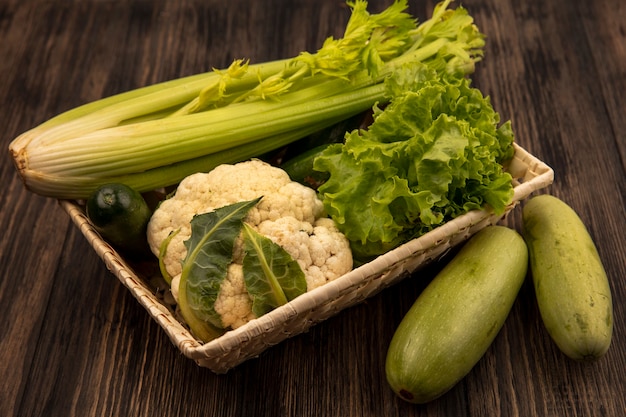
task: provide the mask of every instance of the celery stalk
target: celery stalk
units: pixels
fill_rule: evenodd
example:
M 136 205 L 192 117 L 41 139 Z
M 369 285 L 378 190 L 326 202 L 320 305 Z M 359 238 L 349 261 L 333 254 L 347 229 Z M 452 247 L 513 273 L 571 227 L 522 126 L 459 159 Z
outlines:
M 142 123 L 99 130 L 86 135 L 53 144 L 44 148 L 34 148 L 30 155 L 31 162 L 53 174 L 60 173 L 72 175 L 95 175 L 105 169 L 108 175 L 126 174 L 140 169 L 150 169 L 238 146 L 267 137 L 305 127 L 318 125 L 328 119 L 347 118 L 370 107 L 383 96 L 384 87 L 381 83 L 358 90 L 348 89 L 343 93 L 310 101 L 298 101 L 290 106 L 287 102 L 276 106 L 266 102 L 259 103 L 264 106 L 248 105 L 224 108 L 222 112 L 203 112 L 179 118 L 169 118 Z M 92 156 L 89 164 L 85 164 L 81 143 L 91 143 L 90 151 Z M 129 156 L 125 158 L 119 158 L 119 149 L 123 149 Z M 224 119 L 212 117 L 223 112 L 228 117 Z M 253 111 L 270 104 L 271 110 Z
M 288 132 L 210 154 L 147 170 L 134 172 L 128 174 L 112 175 L 103 179 L 90 176 L 66 176 L 50 177 L 41 182 L 39 189 L 43 195 L 64 195 L 64 199 L 82 199 L 92 191 L 94 182 L 104 181 L 118 183 L 123 183 L 141 192 L 148 191 L 176 184 L 187 176 L 197 172 L 206 172 L 221 164 L 228 163 L 234 163 L 246 160 L 287 145 L 293 142 L 339 122 L 345 118 L 329 119 L 320 125 L 307 126 L 303 129 Z
M 435 7 L 432 18 L 419 25 L 405 11 L 408 0 L 398 0 L 380 14 L 368 14 L 365 0 L 357 0 L 349 3 L 352 12 L 342 39 L 327 39 L 315 54 L 303 53 L 294 58 L 250 65 L 238 59 L 228 68 L 168 81 L 99 100 L 65 112 L 20 135 L 10 144 L 9 149 L 25 185 L 33 192 L 57 198 L 86 198 L 97 186 L 107 182 L 124 182 L 141 191 L 172 185 L 193 172 L 209 170 L 220 163 L 233 163 L 280 147 L 387 100 L 383 81 L 403 65 L 421 62 L 440 71 L 471 73 L 482 55 L 483 36 L 473 24 L 472 19 L 462 7 L 452 10 L 447 9 L 451 0 L 446 0 Z
M 86 104 L 58 115 L 25 133 L 21 137 L 36 144 L 40 141 L 54 141 L 57 133 L 62 141 L 65 135 L 75 136 L 86 132 L 118 126 L 128 120 L 145 117 L 174 108 L 181 106 L 194 99 L 206 85 L 219 78 L 219 74 L 213 71 L 155 84 L 115 95 Z M 258 77 L 267 77 L 284 68 L 289 60 L 279 60 L 250 66 L 251 73 L 248 77 L 248 85 L 252 85 Z

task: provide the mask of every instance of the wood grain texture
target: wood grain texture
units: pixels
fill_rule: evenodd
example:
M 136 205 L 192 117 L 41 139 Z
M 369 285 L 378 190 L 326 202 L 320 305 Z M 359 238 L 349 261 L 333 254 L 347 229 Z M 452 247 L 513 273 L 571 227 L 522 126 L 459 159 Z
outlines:
M 626 415 L 626 303 L 626 246 L 624 242 L 626 190 L 626 10 L 623 1 L 466 0 L 462 2 L 488 37 L 486 55 L 473 78 L 476 85 L 489 95 L 504 120 L 512 119 L 518 143 L 555 169 L 555 183 L 546 191 L 567 201 L 588 225 L 611 280 L 615 307 L 615 336 L 607 356 L 594 364 L 575 363 L 560 354 L 543 329 L 529 279 L 525 284 L 506 323 L 490 349 L 469 375 L 441 399 L 423 406 L 410 405 L 395 397 L 384 381 L 385 352 L 396 326 L 422 289 L 444 263 L 434 264 L 395 286 L 220 376 L 184 358 L 138 303 L 107 270 L 55 201 L 31 194 L 22 186 L 7 152 L 0 158 L 0 318 L 0 416 L 39 416 L 259 416 L 617 416 Z M 303 50 L 316 50 L 327 36 L 340 36 L 349 12 L 342 0 L 266 0 L 262 1 L 168 0 L 3 0 L 0 4 L 0 139 L 4 150 L 16 135 L 60 112 L 101 97 L 157 82 L 228 65 L 233 59 L 244 57 L 256 62 L 292 56 Z M 411 0 L 410 11 L 421 19 L 427 16 L 434 2 Z M 381 11 L 390 0 L 370 0 L 370 10 Z M 520 209 L 503 222 L 519 229 Z

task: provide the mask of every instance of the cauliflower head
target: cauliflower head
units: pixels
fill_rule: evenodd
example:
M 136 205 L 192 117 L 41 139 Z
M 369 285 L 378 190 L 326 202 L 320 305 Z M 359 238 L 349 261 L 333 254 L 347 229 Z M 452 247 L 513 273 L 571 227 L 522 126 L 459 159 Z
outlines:
M 314 190 L 291 180 L 285 171 L 259 160 L 254 159 L 236 164 L 223 164 L 207 173 L 192 174 L 181 181 L 174 195 L 162 202 L 153 214 L 148 225 L 147 236 L 151 251 L 158 256 L 163 242 L 172 232 L 177 231 L 168 244 L 163 263 L 172 280 L 172 293 L 177 300 L 177 288 L 186 252 L 184 242 L 191 236 L 191 220 L 195 215 L 209 212 L 224 206 L 261 197 L 261 201 L 251 209 L 245 219 L 247 224 L 285 249 L 299 264 L 305 275 L 308 292 L 350 271 L 353 266 L 349 242 L 337 228 L 333 220 L 325 216 L 323 205 Z M 233 259 L 214 306 L 221 319 L 224 328 L 236 328 L 256 317 L 252 312 L 252 301 L 246 290 L 241 264 L 244 256 L 242 242 L 235 243 Z

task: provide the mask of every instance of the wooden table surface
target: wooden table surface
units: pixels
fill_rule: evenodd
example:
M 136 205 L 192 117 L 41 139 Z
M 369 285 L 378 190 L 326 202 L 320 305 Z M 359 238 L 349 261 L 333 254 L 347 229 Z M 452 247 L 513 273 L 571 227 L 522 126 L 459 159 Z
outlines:
M 36 195 L 24 189 L 7 151 L 1 156 L 0 242 L 0 415 L 7 416 L 441 416 L 626 416 L 626 247 L 625 243 L 626 79 L 626 7 L 622 0 L 568 1 L 464 0 L 464 4 L 487 37 L 486 55 L 473 78 L 505 120 L 512 119 L 518 143 L 555 169 L 555 181 L 546 191 L 566 201 L 581 215 L 596 243 L 610 279 L 614 299 L 615 327 L 613 343 L 606 357 L 586 365 L 571 361 L 557 350 L 542 326 L 528 276 L 506 324 L 489 350 L 467 377 L 441 399 L 422 406 L 407 404 L 393 394 L 383 377 L 387 345 L 401 317 L 441 265 L 432 266 L 302 334 L 280 344 L 223 375 L 217 375 L 184 357 L 122 284 L 106 268 L 55 200 Z M 255 62 L 290 57 L 303 50 L 315 51 L 327 36 L 340 36 L 349 12 L 342 0 L 179 0 L 1 0 L 0 5 L 0 137 L 4 150 L 15 136 L 62 111 L 102 97 L 157 82 L 228 65 L 233 59 L 245 57 Z M 431 13 L 433 2 L 411 0 L 410 13 L 422 20 Z M 519 229 L 519 206 L 503 223 Z M 370 11 L 381 11 L 391 0 L 371 0 Z

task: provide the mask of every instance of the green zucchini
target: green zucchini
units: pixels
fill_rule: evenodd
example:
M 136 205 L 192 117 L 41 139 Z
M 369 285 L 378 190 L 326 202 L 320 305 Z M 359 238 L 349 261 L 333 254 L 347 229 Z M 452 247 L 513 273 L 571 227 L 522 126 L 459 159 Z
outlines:
M 599 359 L 606 353 L 611 343 L 613 327 L 613 310 L 611 292 L 608 279 L 596 247 L 587 229 L 576 212 L 562 200 L 549 195 L 540 195 L 530 199 L 523 209 L 523 235 L 529 248 L 530 266 L 537 301 L 542 319 L 547 331 L 560 350 L 570 358 L 582 361 Z
M 489 226 L 472 237 L 440 272 L 419 296 L 402 320 L 393 336 L 388 349 L 386 360 L 386 375 L 388 383 L 397 395 L 410 403 L 425 403 L 440 397 L 466 376 L 487 350 L 503 325 L 510 311 L 525 278 L 528 265 L 528 253 L 523 238 L 514 230 L 503 226 Z
M 149 254 L 146 235 L 146 229 L 152 213 L 142 195 L 134 189 L 124 184 L 118 183 L 100 185 L 89 197 L 86 202 L 86 215 L 103 238 L 118 248 L 130 254 L 137 255 L 145 255 Z
M 313 168 L 314 159 L 321 154 L 330 144 L 322 144 L 306 151 L 286 161 L 281 165 L 281 169 L 287 172 L 293 182 L 295 181 L 312 188 L 316 189 L 328 179 L 329 175 L 328 173 L 316 171 Z

